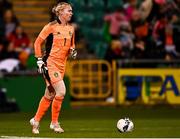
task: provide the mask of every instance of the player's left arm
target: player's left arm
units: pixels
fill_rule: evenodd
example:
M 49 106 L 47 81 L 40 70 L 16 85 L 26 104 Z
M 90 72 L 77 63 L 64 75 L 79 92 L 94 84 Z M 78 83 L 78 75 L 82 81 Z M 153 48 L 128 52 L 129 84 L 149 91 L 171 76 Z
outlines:
M 77 55 L 77 50 L 75 48 L 75 29 L 73 29 L 73 35 L 72 33 L 71 43 L 70 52 L 71 58 L 76 59 Z

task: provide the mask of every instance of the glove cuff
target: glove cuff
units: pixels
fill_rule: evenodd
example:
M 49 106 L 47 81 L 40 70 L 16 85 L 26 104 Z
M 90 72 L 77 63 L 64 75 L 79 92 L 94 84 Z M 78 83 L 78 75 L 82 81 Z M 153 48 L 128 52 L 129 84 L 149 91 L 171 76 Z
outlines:
M 39 61 L 41 61 L 43 59 L 40 57 L 36 59 Z

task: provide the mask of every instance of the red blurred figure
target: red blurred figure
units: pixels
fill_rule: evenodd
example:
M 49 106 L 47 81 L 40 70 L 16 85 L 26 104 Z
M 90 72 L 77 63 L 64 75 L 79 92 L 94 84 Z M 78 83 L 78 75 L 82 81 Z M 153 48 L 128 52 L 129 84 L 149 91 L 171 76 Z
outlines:
M 26 33 L 23 30 L 21 26 L 17 26 L 14 32 L 13 32 L 9 35 L 8 39 L 10 42 L 9 48 L 7 49 L 11 52 L 14 52 L 14 57 L 19 59 L 24 66 L 26 63 L 26 61 L 28 57 L 32 50 L 31 49 L 31 45 L 30 40 Z

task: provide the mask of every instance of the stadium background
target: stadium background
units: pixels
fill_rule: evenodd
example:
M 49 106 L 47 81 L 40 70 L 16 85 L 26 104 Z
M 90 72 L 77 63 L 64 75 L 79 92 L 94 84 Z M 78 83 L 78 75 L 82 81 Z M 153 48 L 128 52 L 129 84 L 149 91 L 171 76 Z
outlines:
M 65 79 L 67 93 L 63 104 L 62 121 L 66 129 L 67 133 L 60 135 L 54 134 L 49 131 L 48 127 L 50 116 L 50 111 L 46 116 L 44 121 L 41 126 L 41 137 L 180 137 L 180 122 L 179 117 L 180 113 L 179 109 L 180 99 L 180 73 L 179 69 L 180 63 L 180 49 L 179 45 L 180 35 L 180 20 L 179 18 L 180 4 L 179 0 L 154 0 L 152 4 L 152 9 L 148 7 L 150 0 L 66 0 L 72 4 L 74 13 L 72 23 L 76 29 L 76 47 L 78 51 L 78 56 L 76 60 L 69 60 L 67 64 L 67 69 Z M 44 25 L 55 19 L 50 10 L 57 1 L 30 0 L 0 0 L 1 9 L 0 26 L 0 67 L 1 71 L 0 78 L 0 127 L 0 136 L 33 136 L 28 125 L 28 121 L 36 110 L 39 100 L 43 94 L 45 85 L 43 79 L 36 71 L 36 61 L 33 54 L 33 44 L 34 40 Z M 130 117 L 135 124 L 135 129 L 132 133 L 126 134 L 121 134 L 117 131 L 116 126 L 117 120 L 124 117 Z M 17 38 L 21 34 L 23 39 Z M 23 28 L 23 33 L 20 32 Z

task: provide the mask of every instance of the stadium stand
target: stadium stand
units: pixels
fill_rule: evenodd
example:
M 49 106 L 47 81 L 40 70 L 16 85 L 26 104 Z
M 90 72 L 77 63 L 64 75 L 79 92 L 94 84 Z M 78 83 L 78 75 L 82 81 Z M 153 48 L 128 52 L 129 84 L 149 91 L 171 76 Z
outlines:
M 111 39 L 112 41 L 111 34 L 109 37 L 108 31 L 109 25 L 103 19 L 105 15 L 110 14 L 114 12 L 118 9 L 121 9 L 123 13 L 127 19 L 129 25 L 123 24 L 121 26 L 121 30 L 126 33 L 129 33 L 131 41 L 133 41 L 133 46 L 131 46 L 130 54 L 136 51 L 136 53 L 144 53 L 140 56 L 133 55 L 123 56 L 119 56 L 119 58 L 129 59 L 133 58 L 148 59 L 146 58 L 173 59 L 179 57 L 179 47 L 177 45 L 177 41 L 178 31 L 180 27 L 179 20 L 175 22 L 174 18 L 178 18 L 179 9 L 176 5 L 178 5 L 178 1 L 167 1 L 163 3 L 156 1 L 152 1 L 153 5 L 152 9 L 149 14 L 145 15 L 143 11 L 139 10 L 146 4 L 141 0 L 130 0 L 126 1 L 120 0 L 99 0 L 101 1 L 93 0 L 68 0 L 73 5 L 74 11 L 74 21 L 79 25 L 79 30 L 86 41 L 88 45 L 87 46 L 88 51 L 94 53 L 97 58 L 105 58 L 105 54 L 101 54 L 105 51 L 107 52 L 108 48 L 106 47 L 111 47 Z M 165 13 L 165 19 L 167 22 L 162 30 L 157 30 L 156 24 L 162 24 L 160 19 Z M 166 47 L 170 45 L 167 44 L 173 39 L 174 43 L 172 48 L 172 50 L 174 46 L 178 53 L 174 52 L 174 49 L 169 53 Z M 159 36 L 164 36 L 164 38 L 160 37 L 158 41 L 153 35 L 154 32 L 158 33 Z M 167 31 L 173 30 L 174 33 L 168 36 Z M 124 45 L 121 39 L 120 39 L 122 46 L 122 51 L 127 50 L 123 48 Z M 104 48 L 100 53 L 96 51 L 102 48 Z M 164 43 L 159 48 L 159 42 Z M 120 32 L 120 38 L 122 35 L 120 30 Z M 140 47 L 139 42 L 142 42 Z
M 25 30 L 30 37 L 30 38 L 34 39 L 37 35 L 44 25 L 48 23 L 50 18 L 49 11 L 48 7 L 54 2 L 50 1 L 46 1 L 32 0 L 28 1 L 20 0 L 13 0 L 14 10 L 15 13 L 21 22 L 22 25 Z
M 154 58 L 167 59 L 167 60 L 177 58 L 179 57 L 179 47 L 177 47 L 179 38 L 178 39 L 180 26 L 179 21 L 179 16 L 178 6 L 175 6 L 169 1 L 162 6 L 154 1 L 153 4 L 154 5 L 148 18 L 144 20 L 141 16 L 141 11 L 135 12 L 137 10 L 142 6 L 142 0 L 129 0 L 125 1 L 121 0 L 66 0 L 72 4 L 74 11 L 73 21 L 77 26 L 77 33 L 76 38 L 77 48 L 81 48 L 86 49 L 85 51 L 89 55 L 93 54 L 94 58 L 105 59 L 107 58 L 107 55 L 113 54 L 107 51 L 111 50 L 112 44 L 112 37 L 109 31 L 110 24 L 104 21 L 104 16 L 110 14 L 114 12 L 118 9 L 121 9 L 126 18 L 128 14 L 128 18 L 127 20 L 129 24 L 128 26 L 124 25 L 121 26 L 118 40 L 120 41 L 119 46 L 121 53 L 115 58 L 134 59 L 150 59 Z M 27 1 L 19 0 L 13 0 L 11 5 L 6 3 L 7 7 L 11 8 L 13 7 L 14 12 L 21 25 L 27 34 L 33 41 L 43 26 L 49 22 L 50 18 L 50 10 L 55 1 L 47 1 L 31 0 Z M 163 31 L 160 31 L 158 27 L 155 27 L 156 24 L 161 24 L 160 17 L 162 17 L 161 10 L 162 9 L 166 15 L 167 11 L 168 13 L 166 19 L 169 23 L 164 26 Z M 160 39 L 163 37 L 154 40 L 155 35 L 165 36 L 168 34 L 161 32 L 169 32 L 168 38 Z M 134 43 L 129 48 L 127 39 Z M 172 41 L 173 38 L 174 44 L 169 47 Z M 159 45 L 163 40 L 163 45 L 159 47 Z M 172 50 L 174 46 L 175 45 L 176 52 Z M 2 31 L 3 29 L 2 23 L 0 27 Z M 124 54 L 128 50 L 130 54 Z M 175 0 L 176 4 L 178 4 L 178 0 Z M 146 32 L 143 32 L 144 28 L 146 28 Z M 85 59 L 89 57 L 87 57 L 80 57 Z M 165 43 L 169 45 L 164 46 Z M 171 33 L 173 29 L 173 35 Z M 158 14 L 153 14 L 155 12 Z M 0 19 L 0 21 L 4 19 Z M 112 57 L 112 59 L 116 57 Z

